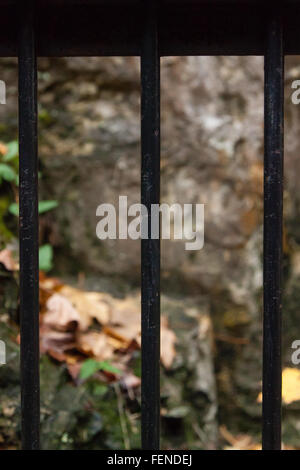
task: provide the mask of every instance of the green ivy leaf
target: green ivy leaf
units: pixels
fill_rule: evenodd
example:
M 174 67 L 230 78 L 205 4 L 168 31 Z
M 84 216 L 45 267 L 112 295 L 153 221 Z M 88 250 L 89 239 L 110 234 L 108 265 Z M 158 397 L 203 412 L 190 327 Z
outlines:
M 16 203 L 11 203 L 8 208 L 8 211 L 12 214 L 16 216 L 20 215 L 19 214 L 19 205 Z
M 81 367 L 79 376 L 83 380 L 85 380 L 89 378 L 93 375 L 100 370 L 102 370 L 110 372 L 116 374 L 121 374 L 121 371 L 106 361 L 99 361 L 92 359 L 86 359 L 88 360 L 84 361 Z
M 45 201 L 40 201 L 38 206 L 39 214 L 41 214 L 53 209 L 57 207 L 58 206 L 58 202 L 54 200 L 49 200 Z
M 39 269 L 46 272 L 51 270 L 53 267 L 53 249 L 51 245 L 49 244 L 45 244 L 39 248 Z
M 100 369 L 102 370 L 116 374 L 121 374 L 122 372 L 117 368 L 111 364 L 106 361 L 101 361 L 100 364 L 101 365 Z
M 58 202 L 54 200 L 51 200 L 47 201 L 40 201 L 38 207 L 39 214 L 41 214 L 53 209 L 57 207 L 58 206 Z M 17 203 L 13 203 L 8 207 L 9 212 L 16 216 L 19 216 L 19 206 Z
M 87 379 L 96 373 L 99 369 L 99 361 L 97 361 L 93 359 L 89 359 L 85 361 L 84 361 L 81 367 L 79 377 L 83 380 Z

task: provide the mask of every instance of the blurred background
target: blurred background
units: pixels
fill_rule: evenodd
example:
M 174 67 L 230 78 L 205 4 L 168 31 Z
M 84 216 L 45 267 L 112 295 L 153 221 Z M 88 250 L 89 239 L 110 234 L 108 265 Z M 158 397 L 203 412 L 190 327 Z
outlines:
M 261 438 L 262 256 L 263 134 L 263 59 L 259 57 L 176 57 L 161 59 L 161 201 L 168 203 L 205 203 L 205 245 L 201 251 L 186 251 L 182 240 L 162 240 L 162 322 L 161 387 L 162 449 L 258 449 Z M 102 203 L 118 204 L 119 195 L 128 195 L 128 205 L 140 201 L 140 95 L 139 62 L 136 58 L 66 58 L 39 60 L 40 253 L 41 407 L 42 449 L 138 449 L 140 445 L 140 242 L 131 240 L 99 240 L 96 236 L 96 207 Z M 6 103 L 0 110 L 0 337 L 7 345 L 7 364 L 0 366 L 0 449 L 17 449 L 20 443 L 18 218 L 17 65 L 14 59 L 0 59 L 0 78 L 7 86 Z M 300 197 L 297 184 L 300 167 L 300 107 L 291 103 L 292 81 L 300 78 L 299 57 L 290 57 L 286 59 L 285 90 L 284 294 L 283 303 L 283 441 L 286 448 L 300 448 L 300 370 L 291 362 L 292 342 L 300 338 L 299 306 L 300 302 Z

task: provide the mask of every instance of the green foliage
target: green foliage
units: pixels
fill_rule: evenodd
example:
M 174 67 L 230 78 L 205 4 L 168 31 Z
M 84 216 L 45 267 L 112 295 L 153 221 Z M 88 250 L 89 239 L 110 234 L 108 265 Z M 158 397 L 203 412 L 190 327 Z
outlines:
M 12 167 L 5 163 L 0 163 L 0 183 L 4 180 L 10 182 L 15 181 L 16 183 L 17 179 L 17 175 L 13 167 Z
M 0 241 L 8 241 L 12 239 L 14 235 L 13 234 L 9 229 L 6 224 L 4 218 L 8 210 L 8 208 L 10 204 L 10 200 L 9 196 L 5 194 L 0 196 L 0 235 L 1 233 Z
M 42 245 L 39 249 L 39 269 L 46 272 L 50 271 L 53 267 L 53 249 L 51 245 L 49 244 L 44 244 L 46 245 Z
M 2 156 L 2 160 L 5 162 L 8 162 L 13 160 L 17 160 L 18 156 L 18 141 L 15 140 L 7 144 L 7 151 L 3 157 Z
M 18 185 L 18 141 L 12 141 L 5 146 L 7 150 L 0 158 L 0 185 L 2 182 L 4 180 L 14 184 Z
M 14 224 L 7 215 L 11 214 L 17 217 L 19 216 L 19 205 L 16 201 L 18 192 L 19 178 L 19 148 L 17 139 L 5 144 L 1 144 L 0 161 L 0 234 L 1 236 L 0 241 L 2 245 L 16 236 L 17 228 L 17 224 Z M 47 272 L 53 268 L 53 247 L 49 244 L 44 244 L 39 249 L 39 262 L 40 270 Z M 43 214 L 58 207 L 58 202 L 54 200 L 39 201 L 38 208 L 39 214 Z M 39 172 L 38 177 L 41 176 Z
M 95 380 L 91 379 L 87 382 L 86 383 L 87 388 L 93 397 L 102 397 L 106 394 L 108 390 L 108 386 L 102 383 L 98 383 L 100 382 L 96 379 Z
M 18 204 L 14 202 L 15 203 L 11 203 L 8 208 L 8 211 L 12 214 L 16 216 L 19 216 L 19 206 Z
M 19 167 L 18 160 L 18 141 L 13 141 L 5 145 L 1 143 L 0 160 L 0 243 L 2 247 L 14 237 L 14 231 L 18 229 L 15 223 L 10 224 L 7 216 L 9 212 L 9 207 L 12 201 L 14 200 L 17 193 L 17 187 L 19 183 L 18 171 Z
M 48 111 L 44 108 L 40 108 L 39 110 L 38 117 L 40 123 L 45 125 L 46 127 L 50 125 L 54 122 L 54 119 Z
M 86 359 L 88 360 L 84 361 L 81 367 L 80 373 L 80 377 L 83 381 L 91 377 L 97 372 L 101 370 L 109 372 L 116 374 L 121 374 L 121 371 L 106 361 L 99 361 L 92 359 Z
M 48 200 L 44 201 L 40 201 L 38 205 L 38 210 L 39 214 L 42 214 L 57 207 L 58 207 L 58 202 L 54 200 Z M 16 216 L 20 215 L 19 214 L 19 205 L 16 203 L 11 203 L 8 209 L 10 213 Z
M 47 200 L 43 201 L 40 201 L 38 207 L 39 214 L 41 214 L 53 209 L 57 207 L 58 207 L 58 202 L 54 200 Z
M 16 185 L 18 185 L 18 141 L 13 141 L 6 145 L 7 150 L 4 155 L 0 156 L 0 186 L 3 180 Z

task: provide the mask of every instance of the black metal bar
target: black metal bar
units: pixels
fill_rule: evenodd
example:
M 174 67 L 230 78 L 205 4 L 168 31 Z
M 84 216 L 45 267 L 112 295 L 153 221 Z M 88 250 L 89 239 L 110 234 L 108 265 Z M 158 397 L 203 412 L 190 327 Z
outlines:
M 21 367 L 22 445 L 23 449 L 39 449 L 39 417 L 40 413 L 39 392 L 39 294 L 38 235 L 38 168 L 37 145 L 37 67 L 35 43 L 34 8 L 34 0 L 22 0 L 20 10 L 19 63 L 19 156 L 20 200 L 20 290 L 21 346 Z
M 283 113 L 284 99 L 284 83 L 283 29 L 281 13 L 277 11 L 273 14 L 269 11 L 270 15 L 267 20 L 267 30 L 265 58 L 265 142 L 264 177 L 264 321 L 263 344 L 263 450 L 277 450 L 281 448 L 281 383 L 282 379 L 281 350 L 281 282 L 282 260 L 282 230 L 283 208 L 283 137 L 284 117 Z
M 142 154 L 141 177 L 141 200 L 148 210 L 148 239 L 141 240 L 141 275 L 142 317 L 142 449 L 159 449 L 160 416 L 160 293 L 160 239 L 151 239 L 151 204 L 159 204 L 160 196 L 160 59 L 158 49 L 158 16 L 157 5 L 155 1 L 147 0 L 145 7 L 145 19 L 144 34 L 142 39 L 141 56 L 141 140 Z
M 265 40 L 265 10 L 268 4 L 262 1 L 252 4 L 239 0 L 233 3 L 207 1 L 203 3 L 196 0 L 191 6 L 187 0 L 174 3 L 160 2 L 160 56 L 217 55 L 263 55 Z M 38 56 L 53 57 L 76 56 L 139 56 L 140 52 L 144 7 L 139 7 L 124 0 L 119 1 L 117 7 L 111 0 L 104 3 L 96 0 L 91 4 L 66 4 L 62 1 L 57 4 L 50 0 L 46 3 L 40 4 L 38 12 L 39 21 L 36 33 Z M 18 24 L 15 20 L 15 6 L 11 4 L 1 5 L 0 56 L 16 56 L 18 52 L 17 44 Z M 300 54 L 299 32 L 300 14 L 300 2 L 286 2 L 284 6 L 285 35 L 284 48 L 285 54 Z M 66 27 L 66 17 L 68 22 Z

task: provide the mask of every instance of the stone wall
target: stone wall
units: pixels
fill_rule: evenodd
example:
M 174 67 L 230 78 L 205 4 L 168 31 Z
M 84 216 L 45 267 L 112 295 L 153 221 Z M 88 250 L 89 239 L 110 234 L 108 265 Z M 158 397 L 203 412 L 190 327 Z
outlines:
M 208 306 L 214 327 L 215 343 L 215 367 L 219 391 L 220 422 L 236 412 L 240 418 L 245 413 L 249 419 L 237 421 L 237 428 L 252 425 L 258 433 L 260 406 L 255 402 L 260 386 L 262 253 L 263 135 L 263 59 L 259 57 L 188 57 L 162 59 L 161 82 L 162 122 L 161 177 L 162 201 L 170 203 L 205 203 L 205 247 L 199 251 L 185 251 L 183 241 L 174 240 L 162 242 L 162 287 L 179 295 L 191 295 Z M 81 270 L 89 278 L 118 277 L 135 286 L 139 283 L 140 261 L 139 243 L 131 240 L 113 240 L 100 242 L 96 236 L 96 208 L 102 202 L 117 203 L 119 195 L 128 195 L 129 204 L 140 201 L 140 167 L 139 64 L 136 58 L 63 58 L 39 60 L 39 143 L 42 174 L 40 189 L 43 198 L 59 200 L 59 207 L 44 218 L 41 228 L 41 241 L 50 241 L 55 247 L 56 273 L 76 277 Z M 297 293 L 300 283 L 300 247 L 298 174 L 300 170 L 299 107 L 291 104 L 291 81 L 300 77 L 299 57 L 291 57 L 286 60 L 285 199 L 285 226 L 284 249 L 285 258 L 284 343 L 284 359 L 289 365 L 291 340 L 300 338 Z M 0 63 L 0 78 L 7 82 L 7 106 L 0 106 L 0 140 L 6 141 L 15 137 L 17 126 L 17 80 L 15 60 L 3 58 Z

